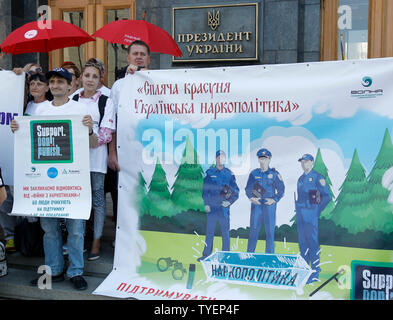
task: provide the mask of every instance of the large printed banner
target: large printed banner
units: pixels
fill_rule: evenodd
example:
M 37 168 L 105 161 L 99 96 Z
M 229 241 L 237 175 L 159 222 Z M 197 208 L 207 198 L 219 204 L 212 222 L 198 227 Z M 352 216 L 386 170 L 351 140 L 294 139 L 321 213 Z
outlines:
M 393 59 L 198 69 L 146 71 L 125 77 L 118 113 L 118 154 L 120 163 L 118 221 L 113 271 L 94 293 L 124 298 L 185 300 L 224 299 L 351 299 L 351 285 L 363 280 L 365 285 L 352 296 L 361 299 L 393 299 L 391 263 L 393 259 L 393 147 L 392 141 Z M 367 266 L 381 263 L 385 266 L 377 272 Z M 354 260 L 361 271 L 352 274 Z
M 15 144 L 14 203 L 12 214 L 25 216 L 82 219 L 86 220 L 90 217 L 91 203 L 90 169 L 89 158 L 89 141 L 87 131 L 87 127 L 83 125 L 81 116 L 69 116 L 65 117 L 53 116 L 39 116 L 34 117 L 15 117 L 19 125 L 19 130 L 15 132 L 14 146 Z
M 23 114 L 24 93 L 25 83 L 25 74 L 18 76 L 12 71 L 0 71 L 0 135 L 1 139 L 0 148 L 0 165 L 5 184 L 9 185 L 13 185 L 13 155 L 14 151 L 13 146 L 13 135 L 10 129 L 10 124 L 14 117 Z

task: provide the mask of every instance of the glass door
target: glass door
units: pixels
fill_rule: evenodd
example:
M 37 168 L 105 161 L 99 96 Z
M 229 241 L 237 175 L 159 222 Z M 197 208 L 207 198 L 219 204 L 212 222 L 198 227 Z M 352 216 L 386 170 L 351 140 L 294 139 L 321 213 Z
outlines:
M 48 4 L 51 10 L 52 19 L 57 20 L 62 20 L 75 25 L 81 28 L 91 35 L 94 31 L 94 22 L 92 19 L 95 8 L 95 4 L 90 4 L 91 1 L 85 0 L 49 0 Z M 90 55 L 95 53 L 95 42 L 90 42 L 78 47 L 71 47 L 52 51 L 49 55 L 49 68 L 60 67 L 64 61 L 72 61 L 80 68 L 81 68 Z
M 110 43 L 106 42 L 106 55 L 107 77 L 107 82 L 110 87 L 119 76 L 120 70 L 127 65 L 127 58 L 126 60 L 127 52 L 127 47 L 123 45 Z M 112 9 L 106 10 L 106 23 L 111 23 L 109 22 L 125 19 L 129 19 L 129 8 L 124 8 L 122 9 Z
M 338 23 L 338 60 L 355 59 L 367 59 L 368 53 L 368 27 L 369 5 L 369 0 L 340 0 L 338 12 L 339 12 Z
M 136 4 L 134 0 L 103 0 L 99 1 L 83 0 L 49 0 L 48 3 L 51 9 L 52 19 L 57 20 L 62 20 L 73 24 L 83 29 L 90 35 L 108 23 L 118 20 L 125 19 L 135 19 Z M 97 58 L 104 62 L 106 68 L 105 81 L 105 85 L 111 87 L 116 78 L 116 74 L 119 70 L 127 65 L 126 57 L 127 53 L 127 48 L 121 45 L 109 43 L 96 37 L 96 41 L 89 42 L 79 47 L 71 47 L 52 51 L 49 55 L 49 68 L 59 67 L 64 61 L 73 61 L 81 70 L 86 60 L 90 58 Z
M 321 0 L 321 28 L 320 59 L 321 61 L 349 59 L 356 59 L 390 57 L 393 57 L 393 30 L 391 21 L 393 21 L 393 0 Z
M 105 82 L 108 87 L 112 86 L 117 77 L 119 70 L 127 65 L 126 55 L 127 57 L 127 47 L 123 45 L 110 43 L 101 39 L 97 39 L 96 44 L 96 54 L 99 59 L 103 61 L 106 67 Z M 97 22 L 96 26 L 97 30 L 111 22 L 124 19 L 135 19 L 135 0 L 124 1 L 102 0 L 96 11 L 97 17 Z
M 63 57 L 63 62 L 68 61 L 74 62 L 81 71 L 84 65 L 85 57 L 85 43 L 79 47 L 72 47 L 64 48 L 62 53 Z M 84 11 L 62 11 L 62 20 L 70 23 L 84 29 Z

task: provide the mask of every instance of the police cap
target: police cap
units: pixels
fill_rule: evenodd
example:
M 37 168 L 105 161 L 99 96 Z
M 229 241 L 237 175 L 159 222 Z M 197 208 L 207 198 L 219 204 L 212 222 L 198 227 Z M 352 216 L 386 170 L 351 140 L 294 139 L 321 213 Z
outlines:
M 218 150 L 216 153 L 216 158 L 220 156 L 220 155 L 224 155 L 225 157 L 225 152 L 221 150 Z
M 314 161 L 314 159 L 312 155 L 308 154 L 304 154 L 300 159 L 298 159 L 299 162 L 303 160 L 307 160 Z
M 257 155 L 258 159 L 260 157 L 264 157 L 271 158 L 272 156 L 271 152 L 268 150 L 264 148 L 263 148 L 259 150 L 258 149 Z

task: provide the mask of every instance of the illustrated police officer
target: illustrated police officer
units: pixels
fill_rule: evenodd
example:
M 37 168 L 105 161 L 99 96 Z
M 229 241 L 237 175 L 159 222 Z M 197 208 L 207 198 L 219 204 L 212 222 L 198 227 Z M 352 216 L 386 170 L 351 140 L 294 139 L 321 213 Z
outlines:
M 276 203 L 283 197 L 285 188 L 282 178 L 278 171 L 269 167 L 272 155 L 270 151 L 265 148 L 258 150 L 257 155 L 260 164 L 260 168 L 255 169 L 250 173 L 245 190 L 247 196 L 251 202 L 250 231 L 247 252 L 254 252 L 256 247 L 262 222 L 264 224 L 266 235 L 266 253 L 274 253 L 274 235 L 276 220 Z
M 305 154 L 298 160 L 301 164 L 304 173 L 298 178 L 297 187 L 298 198 L 295 203 L 299 246 L 301 255 L 308 264 L 312 267 L 313 271 L 312 275 L 308 278 L 308 283 L 318 280 L 320 270 L 319 263 L 320 251 L 318 235 L 319 217 L 321 213 L 325 208 L 331 199 L 329 189 L 325 179 L 322 175 L 313 170 L 314 162 L 313 156 L 309 154 Z
M 206 171 L 206 175 L 204 179 L 203 191 L 202 195 L 204 202 L 207 215 L 206 230 L 206 245 L 204 249 L 202 257 L 198 258 L 198 262 L 204 259 L 212 253 L 214 235 L 217 223 L 218 222 L 221 228 L 222 242 L 222 251 L 230 251 L 230 237 L 229 233 L 230 227 L 230 206 L 239 198 L 239 189 L 237 185 L 235 177 L 231 171 L 225 167 L 225 163 L 226 157 L 224 152 L 220 150 L 216 152 L 216 165 L 211 167 Z

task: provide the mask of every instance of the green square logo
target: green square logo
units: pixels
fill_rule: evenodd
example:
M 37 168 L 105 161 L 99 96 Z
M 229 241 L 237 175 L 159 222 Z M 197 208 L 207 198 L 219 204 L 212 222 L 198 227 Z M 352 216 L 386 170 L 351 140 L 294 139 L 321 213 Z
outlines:
M 73 163 L 72 129 L 72 124 L 71 120 L 33 120 L 30 122 L 31 138 L 31 163 Z
M 351 276 L 352 280 L 351 291 L 351 300 L 393 300 L 393 263 L 362 261 L 352 261 L 351 266 Z

